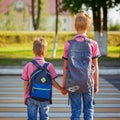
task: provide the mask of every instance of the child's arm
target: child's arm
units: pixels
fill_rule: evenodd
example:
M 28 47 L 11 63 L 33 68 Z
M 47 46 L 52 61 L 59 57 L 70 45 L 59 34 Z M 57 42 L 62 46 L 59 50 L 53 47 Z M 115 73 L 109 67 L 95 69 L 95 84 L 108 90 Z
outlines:
M 96 94 L 99 90 L 99 74 L 98 63 L 98 59 L 93 59 L 93 61 L 92 61 L 95 67 L 94 80 L 94 93 Z
M 63 67 L 63 74 L 62 83 L 62 87 L 65 88 L 66 80 L 66 76 L 67 64 L 68 61 L 66 60 L 64 60 Z M 68 93 L 66 92 L 67 93 L 62 93 L 64 94 Z
M 24 80 L 24 95 L 25 97 L 25 95 L 29 82 Z M 24 104 L 27 105 L 27 99 L 24 97 Z
M 64 93 L 66 90 L 61 87 L 55 80 L 52 80 L 52 85 L 61 92 Z

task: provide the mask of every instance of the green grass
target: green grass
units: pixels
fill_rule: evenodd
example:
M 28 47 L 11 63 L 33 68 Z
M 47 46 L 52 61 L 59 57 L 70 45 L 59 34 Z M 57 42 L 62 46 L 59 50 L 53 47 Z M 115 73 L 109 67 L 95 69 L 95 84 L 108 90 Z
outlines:
M 34 54 L 33 56 L 32 47 L 33 46 L 27 45 L 21 44 L 23 45 L 18 45 L 20 46 L 16 45 L 15 47 L 15 45 L 7 47 L 1 47 L 0 50 L 0 58 L 30 58 L 28 59 L 33 58 Z M 108 46 L 108 56 L 111 57 L 120 57 L 120 46 Z M 63 49 L 62 47 L 58 47 L 56 55 L 56 58 L 61 58 L 63 53 Z M 49 48 L 47 49 L 46 58 L 51 58 L 52 52 L 52 48 Z
M 108 56 L 113 57 L 120 57 L 120 46 L 108 46 Z
M 23 45 L 17 44 L 13 44 L 15 45 L 1 47 L 0 50 L 0 65 L 23 65 L 27 62 L 25 61 L 30 61 L 34 56 L 32 50 L 32 45 L 26 44 L 21 44 Z M 108 57 L 100 57 L 100 61 L 105 61 L 116 60 L 120 60 L 120 46 L 108 46 Z M 63 49 L 64 45 L 63 47 L 58 46 L 57 52 L 56 54 L 56 58 L 54 59 L 51 58 L 52 52 L 52 48 L 48 48 L 46 55 L 46 58 L 45 59 L 49 61 L 62 61 Z
M 48 48 L 45 59 L 54 63 L 57 61 L 57 62 L 61 62 L 62 60 L 63 51 L 65 42 L 70 39 L 73 38 L 76 33 L 72 32 L 59 32 L 58 42 L 58 46 L 56 54 L 56 58 L 52 59 L 51 57 L 52 55 L 52 51 L 54 39 L 54 32 L 46 32 L 36 31 L 32 32 L 28 31 L 24 32 L 23 31 L 13 32 L 15 31 L 7 32 L 3 31 L 5 32 L 0 31 L 0 65 L 24 65 L 26 62 L 31 60 L 34 56 L 32 51 L 32 47 L 33 41 L 35 37 L 42 37 L 46 39 L 48 43 Z M 103 61 L 120 61 L 120 39 L 119 41 L 120 36 L 120 32 L 108 32 L 108 56 L 106 57 L 101 57 L 100 56 L 99 61 L 105 62 Z M 88 32 L 87 35 L 92 39 L 94 39 L 94 32 Z

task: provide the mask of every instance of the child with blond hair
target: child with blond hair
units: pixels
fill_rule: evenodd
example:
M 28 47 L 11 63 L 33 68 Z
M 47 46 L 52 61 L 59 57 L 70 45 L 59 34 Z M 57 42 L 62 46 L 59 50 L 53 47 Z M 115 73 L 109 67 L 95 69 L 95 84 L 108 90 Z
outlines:
M 50 101 L 48 100 L 38 99 L 40 100 L 35 99 L 32 97 L 31 96 L 30 91 L 31 77 L 32 73 L 38 68 L 31 62 L 30 62 L 25 65 L 21 78 L 24 80 L 24 104 L 27 105 L 28 120 L 37 120 L 37 112 L 39 109 L 39 119 L 42 120 L 48 120 L 49 118 L 48 114 L 49 112 L 49 107 Z M 47 46 L 47 42 L 42 38 L 36 38 L 33 44 L 33 52 L 35 56 L 33 60 L 35 60 L 40 66 L 44 66 L 45 63 L 47 63 L 44 58 L 45 56 Z M 52 79 L 51 80 L 52 85 L 59 90 L 59 91 L 64 93 L 65 91 L 55 80 L 55 79 L 57 76 L 57 74 L 55 70 L 53 65 L 50 62 L 47 67 L 47 69 L 49 72 Z M 45 78 L 44 81 L 41 82 L 45 82 Z
M 94 94 L 96 94 L 99 90 L 99 76 L 98 63 L 98 59 L 96 58 L 100 57 L 99 47 L 98 46 L 97 42 L 88 38 L 86 34 L 90 26 L 90 23 L 91 19 L 89 15 L 84 12 L 81 12 L 77 14 L 75 20 L 75 29 L 77 33 L 77 35 L 72 39 L 74 40 L 68 40 L 65 45 L 64 48 L 64 52 L 63 57 L 64 61 L 63 68 L 63 74 L 62 87 L 67 89 L 71 107 L 71 120 L 80 120 L 80 118 L 82 111 L 82 107 L 84 115 L 83 113 L 84 120 L 93 120 L 94 107 L 93 102 L 94 98 Z M 62 93 L 65 94 L 67 93 Z M 80 82 L 81 80 L 81 84 Z M 82 106 L 83 104 L 83 108 Z

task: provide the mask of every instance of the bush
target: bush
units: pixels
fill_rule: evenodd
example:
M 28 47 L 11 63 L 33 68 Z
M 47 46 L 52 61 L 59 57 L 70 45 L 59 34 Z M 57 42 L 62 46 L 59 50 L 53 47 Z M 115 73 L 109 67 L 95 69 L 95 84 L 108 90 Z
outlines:
M 29 32 L 0 32 L 0 47 L 7 45 L 14 44 L 32 44 L 33 41 L 35 37 L 41 37 L 45 38 L 48 42 L 48 46 L 49 48 L 53 48 L 53 45 L 55 33 L 53 32 L 43 32 L 39 31 L 31 32 L 27 31 Z M 67 40 L 69 40 L 73 38 L 76 33 L 72 32 L 60 32 L 58 36 L 58 44 L 60 48 L 62 48 Z M 111 46 L 116 46 L 120 45 L 120 32 L 108 32 L 108 45 Z M 94 32 L 88 32 L 88 34 L 86 34 L 90 37 L 88 38 L 94 39 Z
M 108 29 L 111 31 L 120 31 L 120 24 L 119 23 L 113 24 L 112 23 L 110 24 Z
M 109 32 L 108 35 L 108 45 L 111 46 L 120 46 L 120 32 Z

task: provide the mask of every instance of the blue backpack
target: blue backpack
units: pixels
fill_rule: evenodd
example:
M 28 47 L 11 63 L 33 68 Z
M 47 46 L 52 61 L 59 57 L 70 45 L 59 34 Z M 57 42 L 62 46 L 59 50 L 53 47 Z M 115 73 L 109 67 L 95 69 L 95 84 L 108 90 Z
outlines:
M 67 65 L 68 69 L 66 75 L 66 88 L 69 92 L 84 93 L 88 91 L 93 85 L 93 78 L 94 68 L 92 64 L 92 52 L 90 44 L 90 40 L 88 40 L 84 38 L 84 41 L 80 42 L 81 41 L 72 40 L 68 41 L 70 42 L 70 46 L 68 52 L 68 63 Z
M 46 63 L 42 66 L 41 66 L 34 60 L 30 62 L 32 62 L 37 68 L 31 75 L 30 80 L 30 97 L 32 97 L 34 99 L 42 101 L 50 101 L 51 104 L 52 92 L 52 79 L 50 73 L 47 69 L 47 67 L 49 63 Z

